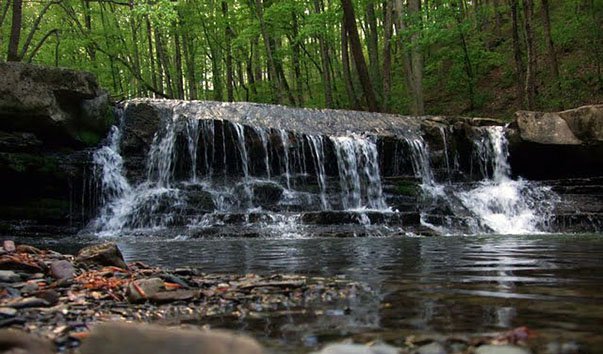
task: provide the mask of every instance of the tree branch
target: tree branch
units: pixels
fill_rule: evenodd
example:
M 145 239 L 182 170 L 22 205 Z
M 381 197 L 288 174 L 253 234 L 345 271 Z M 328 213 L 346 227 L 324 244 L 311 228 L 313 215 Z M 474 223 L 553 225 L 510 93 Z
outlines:
M 59 33 L 59 29 L 54 29 L 50 31 L 39 41 L 39 42 L 34 48 L 29 57 L 27 61 L 27 63 L 31 63 L 33 59 L 46 40 L 52 35 L 54 34 L 58 37 Z
M 42 9 L 35 21 L 33 25 L 23 46 L 19 55 L 19 59 L 23 59 L 32 40 L 35 33 L 38 29 L 41 21 L 44 15 L 52 5 L 56 4 L 60 4 L 62 2 L 59 0 L 54 0 L 56 1 L 51 1 L 46 4 Z

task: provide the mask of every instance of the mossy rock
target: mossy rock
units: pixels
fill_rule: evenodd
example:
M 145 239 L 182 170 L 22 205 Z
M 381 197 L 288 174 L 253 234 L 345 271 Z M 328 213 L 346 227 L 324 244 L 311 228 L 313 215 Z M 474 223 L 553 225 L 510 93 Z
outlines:
M 396 192 L 400 195 L 412 197 L 416 197 L 420 195 L 421 191 L 421 190 L 420 186 L 416 183 L 412 182 L 399 182 L 396 187 Z

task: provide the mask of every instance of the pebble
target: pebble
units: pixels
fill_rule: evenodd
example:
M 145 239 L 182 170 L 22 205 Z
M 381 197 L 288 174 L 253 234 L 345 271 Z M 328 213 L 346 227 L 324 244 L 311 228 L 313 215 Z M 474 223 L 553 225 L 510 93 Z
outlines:
M 75 274 L 75 269 L 71 262 L 64 260 L 58 260 L 60 261 L 55 261 L 51 263 L 50 268 L 51 275 L 58 280 L 64 279 L 73 278 Z
M 13 271 L 9 270 L 0 270 L 0 282 L 17 282 L 21 280 L 21 278 L 18 274 Z
M 475 354 L 529 354 L 533 353 L 528 349 L 512 345 L 482 345 L 475 350 Z
M 14 241 L 10 240 L 6 240 L 4 241 L 3 242 L 3 248 L 5 251 L 10 253 L 15 252 L 16 249 Z
M 424 345 L 418 348 L 416 352 L 418 354 L 446 354 L 447 352 L 446 348 L 440 343 L 434 341 L 434 342 Z
M 37 283 L 33 282 L 29 283 L 27 283 L 21 288 L 21 292 L 25 294 L 27 294 L 35 292 L 39 290 L 39 286 Z

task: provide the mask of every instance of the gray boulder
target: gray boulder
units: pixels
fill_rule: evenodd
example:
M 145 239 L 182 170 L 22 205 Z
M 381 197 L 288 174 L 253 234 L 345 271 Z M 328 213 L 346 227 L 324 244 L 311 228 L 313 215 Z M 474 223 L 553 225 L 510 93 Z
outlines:
M 51 67 L 45 67 L 21 63 L 9 62 L 11 63 L 0 63 L 0 130 L 8 131 L 31 132 L 44 142 L 61 146 L 79 147 L 96 145 L 105 135 L 113 120 L 109 105 L 109 95 L 101 89 L 93 75 L 89 73 Z

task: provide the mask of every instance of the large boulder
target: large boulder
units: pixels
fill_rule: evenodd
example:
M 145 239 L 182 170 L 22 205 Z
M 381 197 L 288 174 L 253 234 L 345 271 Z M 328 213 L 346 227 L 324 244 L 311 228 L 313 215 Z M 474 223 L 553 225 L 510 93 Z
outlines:
M 93 75 L 85 72 L 11 62 L 9 63 L 0 63 L 0 130 L 6 131 L 31 132 L 48 145 L 79 147 L 96 145 L 105 135 L 113 121 L 108 94 L 100 88 Z
M 0 205 L 0 230 L 8 234 L 49 232 L 53 228 L 62 233 L 74 231 L 85 222 L 90 210 L 84 189 L 92 187 L 89 179 L 90 153 L 86 150 L 98 144 L 106 135 L 114 116 L 108 94 L 100 88 L 94 77 L 90 73 L 18 63 L 0 63 L 0 194 L 2 198 Z
M 95 327 L 88 338 L 84 341 L 80 350 L 81 354 L 117 354 L 121 353 L 136 354 L 145 354 L 149 353 L 164 354 L 188 353 L 193 354 L 229 354 L 233 353 L 246 354 L 260 354 L 264 352 L 260 344 L 252 338 L 225 331 L 210 331 L 175 329 L 143 324 L 130 324 L 114 322 L 101 324 Z
M 592 105 L 554 113 L 520 111 L 516 113 L 516 118 L 509 131 L 510 149 L 510 162 L 514 174 L 531 179 L 554 179 L 572 177 L 590 177 L 599 176 L 603 170 L 603 105 Z

